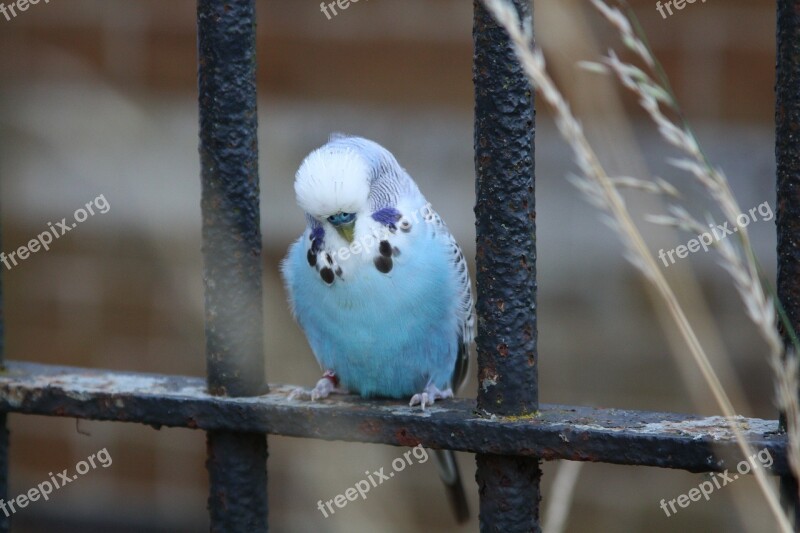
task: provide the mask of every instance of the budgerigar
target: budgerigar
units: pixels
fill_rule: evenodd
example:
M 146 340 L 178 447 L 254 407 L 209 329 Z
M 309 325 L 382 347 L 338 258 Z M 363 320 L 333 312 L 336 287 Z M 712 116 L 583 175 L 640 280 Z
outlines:
M 282 267 L 292 311 L 324 373 L 311 392 L 298 389 L 292 396 L 319 399 L 335 392 L 353 392 L 365 397 L 407 398 L 411 406 L 420 405 L 422 409 L 440 399 L 450 398 L 466 376 L 469 346 L 474 337 L 475 320 L 472 291 L 466 261 L 460 247 L 412 179 L 389 151 L 371 140 L 335 134 L 328 143 L 306 156 L 295 177 L 296 200 L 306 216 L 307 226 L 303 236 L 292 245 Z M 466 502 L 453 455 L 447 452 L 437 454 L 459 519 L 466 519 Z

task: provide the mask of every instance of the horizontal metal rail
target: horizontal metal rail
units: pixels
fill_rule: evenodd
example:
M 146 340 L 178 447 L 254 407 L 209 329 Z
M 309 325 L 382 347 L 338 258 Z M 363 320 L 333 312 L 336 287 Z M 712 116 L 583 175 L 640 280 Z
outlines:
M 698 472 L 734 470 L 742 455 L 724 418 L 656 412 L 553 405 L 542 405 L 534 417 L 478 417 L 475 400 L 457 399 L 440 402 L 425 411 L 392 400 L 364 400 L 350 395 L 317 402 L 288 401 L 289 385 L 270 385 L 270 393 L 257 397 L 223 397 L 210 395 L 203 378 L 107 371 L 16 362 L 9 362 L 0 377 L 0 411 L 98 420 L 142 423 L 147 425 L 244 432 L 405 446 L 421 444 L 426 447 L 479 453 L 662 467 Z M 777 475 L 787 473 L 787 442 L 776 421 L 742 417 L 738 421 L 754 450 L 768 449 L 775 462 L 768 471 Z

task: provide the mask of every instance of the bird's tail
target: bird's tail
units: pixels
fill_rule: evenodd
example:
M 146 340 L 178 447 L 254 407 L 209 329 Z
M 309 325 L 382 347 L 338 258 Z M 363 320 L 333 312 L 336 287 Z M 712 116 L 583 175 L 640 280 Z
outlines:
M 470 518 L 469 508 L 466 497 L 458 466 L 456 462 L 454 453 L 450 450 L 434 450 L 439 468 L 440 476 L 445 485 L 449 502 L 458 523 L 464 523 Z

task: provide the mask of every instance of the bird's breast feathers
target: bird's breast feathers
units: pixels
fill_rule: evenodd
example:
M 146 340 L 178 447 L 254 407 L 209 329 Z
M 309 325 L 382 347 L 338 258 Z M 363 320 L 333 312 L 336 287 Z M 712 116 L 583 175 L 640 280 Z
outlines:
M 415 237 L 403 235 L 388 235 L 378 239 L 365 238 L 360 248 L 351 246 L 349 255 L 338 250 L 324 249 L 315 254 L 302 237 L 292 247 L 283 268 L 294 314 L 305 331 L 321 323 L 333 325 L 347 324 L 351 332 L 363 328 L 367 333 L 377 322 L 385 327 L 400 327 L 424 313 L 433 313 L 429 318 L 449 322 L 456 316 L 455 309 L 458 303 L 458 292 L 446 248 L 440 240 L 426 235 Z M 318 258 L 313 266 L 309 257 Z M 454 322 L 450 331 L 458 331 Z

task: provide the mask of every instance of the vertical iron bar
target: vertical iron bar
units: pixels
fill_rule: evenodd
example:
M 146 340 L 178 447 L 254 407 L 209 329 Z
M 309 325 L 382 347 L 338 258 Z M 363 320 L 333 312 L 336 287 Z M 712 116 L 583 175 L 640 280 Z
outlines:
M 534 99 L 529 83 L 514 54 L 505 31 L 498 26 L 479 0 L 474 0 L 474 38 L 475 135 L 477 267 L 478 357 L 478 411 L 486 416 L 534 416 L 538 409 L 535 215 L 534 192 Z M 480 502 L 480 531 L 517 532 L 540 531 L 539 510 L 541 470 L 537 459 L 480 454 L 476 457 Z M 513 0 L 521 19 L 532 22 L 531 0 Z
M 776 217 L 777 231 L 777 254 L 778 258 L 777 285 L 778 296 L 795 331 L 800 333 L 800 137 L 798 133 L 800 126 L 800 0 L 777 0 L 776 79 L 776 117 L 777 213 Z M 784 502 L 788 507 L 796 528 L 800 521 L 800 511 L 798 487 L 798 480 L 792 476 L 782 476 L 781 481 L 781 490 Z M 790 340 L 784 330 L 784 342 L 788 345 Z M 782 413 L 780 423 L 786 422 Z
M 8 480 L 9 466 L 8 462 L 9 442 L 9 432 L 7 428 L 7 413 L 0 413 L 0 501 L 8 501 Z M 2 266 L 0 266 L 0 368 L 4 368 L 5 352 L 5 325 L 4 306 L 3 277 Z M 5 533 L 10 531 L 11 523 L 11 518 L 4 513 L 0 513 L 0 533 Z M 2 231 L 0 231 L 0 251 L 2 251 Z
M 205 321 L 208 386 L 211 394 L 237 396 L 257 395 L 266 392 L 263 355 L 262 283 L 256 103 L 255 0 L 220 2 L 216 0 L 198 0 L 198 68 L 205 302 Z M 210 485 L 209 506 L 211 531 L 267 531 L 266 459 L 267 455 L 266 435 L 261 434 L 209 431 L 207 439 Z

